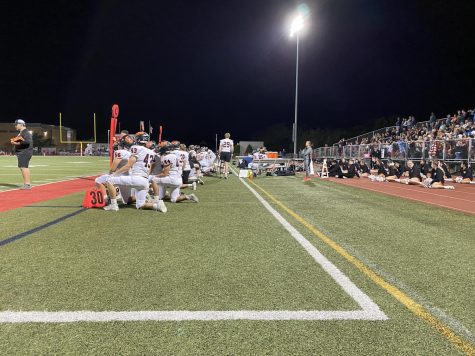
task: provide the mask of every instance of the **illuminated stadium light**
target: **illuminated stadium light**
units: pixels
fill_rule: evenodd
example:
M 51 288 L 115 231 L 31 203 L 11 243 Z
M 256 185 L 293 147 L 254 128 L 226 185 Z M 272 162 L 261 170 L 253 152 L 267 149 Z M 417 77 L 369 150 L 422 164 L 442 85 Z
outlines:
M 295 159 L 297 156 L 297 123 L 298 101 L 298 78 L 299 56 L 299 40 L 300 34 L 304 28 L 306 20 L 309 18 L 310 12 L 309 8 L 306 4 L 302 4 L 297 7 L 295 15 L 291 23 L 290 28 L 290 37 L 296 36 L 296 73 L 295 96 L 295 102 L 294 121 L 293 128 L 292 139 L 294 146 L 293 155 Z
M 303 29 L 304 25 L 304 19 L 302 15 L 301 14 L 297 14 L 299 15 L 296 15 L 291 24 L 290 35 L 290 37 L 293 37 L 295 33 L 296 34 L 297 34 Z

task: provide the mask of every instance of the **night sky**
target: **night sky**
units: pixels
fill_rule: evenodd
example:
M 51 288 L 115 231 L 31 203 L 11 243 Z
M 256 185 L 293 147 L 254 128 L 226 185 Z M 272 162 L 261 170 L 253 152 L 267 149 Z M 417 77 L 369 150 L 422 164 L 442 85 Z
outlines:
M 196 142 L 203 139 L 213 142 L 215 133 L 221 136 L 228 130 L 236 140 L 254 138 L 265 128 L 277 123 L 292 125 L 294 112 L 296 42 L 288 36 L 288 17 L 300 2 L 286 0 L 156 1 L 11 1 L 2 1 L 0 8 L 0 98 L 0 122 L 11 121 L 21 116 L 28 122 L 58 124 L 57 113 L 63 112 L 63 124 L 78 129 L 78 138 L 88 139 L 91 134 L 92 113 L 97 112 L 99 136 L 105 140 L 112 104 L 119 103 L 121 128 L 136 132 L 141 119 L 155 127 L 164 125 L 164 138 Z M 321 0 L 306 2 L 311 11 L 309 27 L 300 42 L 299 122 L 301 128 L 340 127 L 369 123 L 380 117 L 415 115 L 419 121 L 427 120 L 431 111 L 442 117 L 461 108 L 475 108 L 475 0 Z

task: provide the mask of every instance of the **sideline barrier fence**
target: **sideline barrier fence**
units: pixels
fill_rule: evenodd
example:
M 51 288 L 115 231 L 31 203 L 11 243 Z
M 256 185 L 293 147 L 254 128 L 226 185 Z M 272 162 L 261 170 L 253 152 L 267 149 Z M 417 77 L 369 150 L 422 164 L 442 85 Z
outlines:
M 419 160 L 423 158 L 427 160 L 437 159 L 447 161 L 466 161 L 470 164 L 475 162 L 475 139 L 467 138 L 446 140 L 416 141 L 400 141 L 389 144 L 384 143 L 376 144 L 350 145 L 338 147 L 319 147 L 314 150 L 314 155 L 318 160 L 323 158 L 332 159 L 368 158 L 376 152 L 380 152 L 381 159 L 386 160 L 390 159 L 395 160 Z

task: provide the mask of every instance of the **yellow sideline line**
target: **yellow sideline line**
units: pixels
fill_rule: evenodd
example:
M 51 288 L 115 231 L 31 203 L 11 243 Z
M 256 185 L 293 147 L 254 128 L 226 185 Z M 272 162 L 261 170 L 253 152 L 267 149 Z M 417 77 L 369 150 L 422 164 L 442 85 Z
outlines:
M 402 291 L 386 281 L 373 271 L 357 258 L 353 256 L 346 250 L 288 207 L 278 200 L 272 195 L 251 180 L 247 181 L 252 184 L 270 198 L 273 202 L 279 206 L 296 220 L 302 224 L 316 236 L 347 260 L 379 286 L 381 287 L 410 310 L 410 311 L 433 327 L 449 341 L 459 349 L 468 355 L 475 355 L 475 348 L 468 342 L 459 336 L 450 328 L 444 324 L 429 312 L 421 305 L 415 301 Z

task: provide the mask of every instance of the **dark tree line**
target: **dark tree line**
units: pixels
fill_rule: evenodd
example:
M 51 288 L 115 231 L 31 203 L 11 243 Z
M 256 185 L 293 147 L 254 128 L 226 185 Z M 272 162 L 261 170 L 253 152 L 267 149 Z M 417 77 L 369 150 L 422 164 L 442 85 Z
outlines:
M 321 147 L 326 145 L 330 146 L 344 138 L 348 139 L 377 129 L 394 125 L 396 117 L 383 118 L 376 119 L 373 124 L 357 125 L 345 128 L 320 128 L 298 127 L 298 149 L 302 148 L 306 140 L 312 141 L 315 147 Z M 274 150 L 278 151 L 284 149 L 288 152 L 293 152 L 293 142 L 291 141 L 292 133 L 292 126 L 281 123 L 279 123 L 267 128 L 249 139 L 263 141 L 268 150 Z

